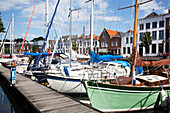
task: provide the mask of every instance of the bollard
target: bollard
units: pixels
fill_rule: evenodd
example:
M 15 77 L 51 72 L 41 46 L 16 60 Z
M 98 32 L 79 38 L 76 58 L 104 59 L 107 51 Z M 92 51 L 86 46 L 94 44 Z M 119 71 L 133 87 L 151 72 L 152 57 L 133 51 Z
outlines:
M 23 72 L 22 75 L 24 76 L 26 72 L 25 68 L 23 68 Z
M 11 68 L 10 81 L 13 86 L 16 82 L 16 71 L 15 67 L 11 67 Z

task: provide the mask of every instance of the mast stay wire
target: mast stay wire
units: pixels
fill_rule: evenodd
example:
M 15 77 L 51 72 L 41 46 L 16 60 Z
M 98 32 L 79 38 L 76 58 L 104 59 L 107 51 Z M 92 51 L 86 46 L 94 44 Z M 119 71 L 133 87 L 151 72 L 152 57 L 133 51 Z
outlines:
M 102 9 L 103 15 L 103 19 L 104 29 L 106 27 L 105 24 L 105 16 L 104 11 L 103 0 L 102 1 Z
M 62 28 L 63 30 L 63 25 L 65 21 L 67 22 L 68 21 L 68 17 L 67 16 L 65 17 L 61 17 L 63 18 L 60 25 L 58 24 L 57 26 L 57 23 L 54 19 L 53 26 L 53 27 L 56 37 L 60 38 L 62 36 L 61 33 Z M 50 1 L 49 3 L 51 11 L 53 11 L 52 6 Z M 69 3 L 68 1 L 66 6 L 67 7 L 68 7 L 68 3 Z M 58 28 L 58 36 L 57 33 L 56 28 L 57 30 Z M 66 11 L 67 8 L 66 8 L 65 9 L 65 13 Z M 63 45 L 62 48 L 64 45 L 63 43 Z M 55 16 L 57 16 L 56 14 Z M 55 26 L 56 26 L 56 27 L 55 28 Z M 61 44 L 60 43 L 60 45 L 61 45 Z
M 117 11 L 118 10 L 115 10 L 113 15 L 111 23 L 109 29 L 111 29 L 112 24 L 114 20 L 114 16 L 116 15 Z M 118 2 L 118 7 L 120 7 L 120 0 Z

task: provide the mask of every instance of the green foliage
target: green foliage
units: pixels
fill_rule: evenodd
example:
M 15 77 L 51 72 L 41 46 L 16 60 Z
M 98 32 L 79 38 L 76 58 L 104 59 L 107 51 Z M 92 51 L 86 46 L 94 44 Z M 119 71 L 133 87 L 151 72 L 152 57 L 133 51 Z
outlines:
M 152 43 L 152 39 L 151 34 L 150 32 L 145 32 L 142 38 L 141 39 L 142 43 L 146 50 L 147 52 L 149 49 L 149 45 L 153 44 Z
M 43 40 L 45 39 L 41 36 L 37 38 L 35 38 L 32 40 L 31 41 L 31 42 Z
M 21 38 L 17 38 L 19 39 L 14 39 L 14 42 L 18 42 L 17 43 L 23 42 L 23 39 Z
M 72 49 L 75 51 L 79 50 L 78 49 L 78 44 L 76 43 L 76 39 L 72 45 Z
M 35 52 L 37 52 L 38 48 L 36 45 L 33 45 L 32 47 L 32 51 Z
M 0 32 L 5 32 L 5 30 L 1 17 L 1 12 L 0 14 Z

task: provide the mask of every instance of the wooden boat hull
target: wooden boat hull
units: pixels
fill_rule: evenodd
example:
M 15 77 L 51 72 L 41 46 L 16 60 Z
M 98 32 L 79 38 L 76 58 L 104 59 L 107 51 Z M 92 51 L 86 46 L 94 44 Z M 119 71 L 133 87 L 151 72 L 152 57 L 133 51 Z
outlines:
M 119 86 L 107 84 L 103 84 L 85 81 L 83 83 L 85 87 L 89 98 L 91 102 L 92 107 L 93 107 L 100 110 L 104 112 L 120 112 L 125 111 L 144 110 L 154 108 L 155 104 L 160 104 L 161 102 L 161 100 L 157 100 L 160 98 L 158 98 L 161 91 L 161 88 L 159 87 L 155 88 L 137 87 Z M 164 88 L 164 89 L 166 92 L 167 97 L 170 92 L 170 88 L 168 87 Z

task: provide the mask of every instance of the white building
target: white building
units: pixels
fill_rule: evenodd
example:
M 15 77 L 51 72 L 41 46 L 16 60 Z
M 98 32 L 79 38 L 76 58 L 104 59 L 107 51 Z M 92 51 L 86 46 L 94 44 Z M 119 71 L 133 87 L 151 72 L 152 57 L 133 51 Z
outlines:
M 161 15 L 159 15 L 154 12 L 153 12 L 144 18 L 138 19 L 138 28 L 137 43 L 137 47 L 140 55 L 143 56 L 158 56 L 158 54 L 161 54 L 165 52 L 165 51 L 167 52 L 169 51 L 168 47 L 169 48 L 168 38 L 170 37 L 170 28 L 168 30 L 168 24 L 167 24 L 169 21 L 169 27 L 170 25 L 170 9 L 169 12 L 165 14 Z M 146 51 L 144 47 L 142 45 L 141 38 L 144 36 L 142 35 L 146 32 L 150 32 L 152 37 L 152 45 L 150 45 L 148 51 Z M 167 33 L 168 31 L 169 33 Z
M 60 52 L 69 53 L 70 47 L 70 43 L 69 36 L 64 36 L 58 41 L 58 45 L 57 52 Z M 71 42 L 72 40 L 72 46 L 73 44 L 73 43 L 77 40 L 78 36 L 79 35 L 72 35 L 71 39 L 72 38 Z
M 91 39 L 90 34 L 88 37 L 83 35 L 81 36 L 77 39 L 78 47 L 78 52 L 76 53 L 81 54 L 89 54 L 90 47 L 91 41 Z M 93 35 L 93 51 L 98 54 L 99 50 L 99 36 Z M 83 36 L 84 38 L 84 46 L 83 43 Z
M 121 39 L 121 55 L 125 56 L 126 57 L 130 57 L 130 56 L 132 53 L 133 39 L 133 32 L 134 31 L 130 30 L 125 33 L 124 34 Z

